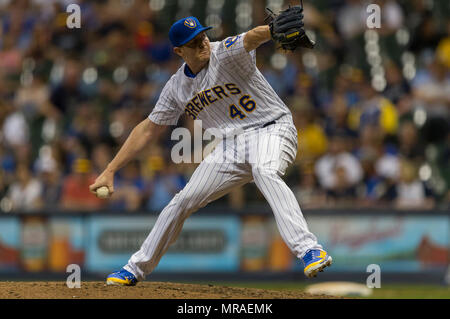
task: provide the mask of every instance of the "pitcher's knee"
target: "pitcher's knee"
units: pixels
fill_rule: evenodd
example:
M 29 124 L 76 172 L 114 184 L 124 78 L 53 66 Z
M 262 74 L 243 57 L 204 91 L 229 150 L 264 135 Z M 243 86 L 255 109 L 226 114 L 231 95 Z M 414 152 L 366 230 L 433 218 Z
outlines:
M 252 171 L 254 178 L 266 178 L 268 177 L 277 178 L 283 175 L 279 170 L 272 168 L 268 167 L 256 166 L 252 168 Z
M 182 192 L 179 197 L 177 203 L 177 207 L 180 215 L 183 216 L 188 216 L 197 210 L 201 208 L 201 202 L 202 198 L 201 194 L 187 194 Z

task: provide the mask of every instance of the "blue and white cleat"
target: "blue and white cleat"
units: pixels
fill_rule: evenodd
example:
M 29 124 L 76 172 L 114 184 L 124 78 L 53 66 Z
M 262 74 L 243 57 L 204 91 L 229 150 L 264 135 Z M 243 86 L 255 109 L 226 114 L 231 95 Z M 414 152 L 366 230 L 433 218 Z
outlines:
M 106 282 L 107 285 L 130 286 L 134 286 L 136 285 L 138 281 L 135 276 L 131 273 L 124 269 L 120 269 L 122 270 L 113 273 L 108 276 Z
M 305 275 L 310 278 L 316 277 L 318 272 L 323 272 L 324 268 L 332 264 L 332 257 L 328 255 L 326 251 L 317 249 L 310 249 L 305 255 L 302 259 L 305 266 L 304 271 Z

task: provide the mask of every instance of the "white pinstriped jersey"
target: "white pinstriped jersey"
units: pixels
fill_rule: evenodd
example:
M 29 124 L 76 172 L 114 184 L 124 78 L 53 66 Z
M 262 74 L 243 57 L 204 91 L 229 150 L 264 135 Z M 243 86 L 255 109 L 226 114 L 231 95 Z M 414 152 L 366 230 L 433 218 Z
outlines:
M 292 124 L 292 116 L 290 111 L 273 89 L 256 66 L 256 51 L 247 52 L 244 47 L 244 33 L 234 37 L 230 37 L 220 42 L 211 42 L 211 55 L 209 64 L 195 76 L 189 75 L 185 64 L 174 74 L 164 87 L 157 103 L 149 118 L 153 122 L 160 125 L 177 125 L 180 116 L 184 113 L 194 120 L 202 120 L 203 129 L 214 128 L 224 133 L 238 129 L 248 129 L 258 127 L 275 120 Z

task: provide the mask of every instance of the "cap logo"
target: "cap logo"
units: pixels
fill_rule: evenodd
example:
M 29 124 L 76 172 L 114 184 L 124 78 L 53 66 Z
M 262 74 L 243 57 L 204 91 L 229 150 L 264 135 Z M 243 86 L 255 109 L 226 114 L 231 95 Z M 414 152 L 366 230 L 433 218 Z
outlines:
M 188 27 L 189 28 L 193 29 L 197 27 L 197 26 L 196 22 L 192 19 L 188 18 L 190 19 L 186 19 L 184 23 L 184 25 Z

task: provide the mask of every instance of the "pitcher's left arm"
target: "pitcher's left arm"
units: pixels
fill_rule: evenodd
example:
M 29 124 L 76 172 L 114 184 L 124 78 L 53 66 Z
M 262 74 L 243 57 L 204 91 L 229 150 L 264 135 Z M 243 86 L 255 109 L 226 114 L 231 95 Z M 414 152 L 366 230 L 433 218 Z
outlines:
M 271 34 L 270 27 L 267 25 L 263 26 L 259 26 L 249 31 L 245 34 L 244 41 L 244 47 L 248 53 L 256 49 L 261 45 L 271 40 Z

